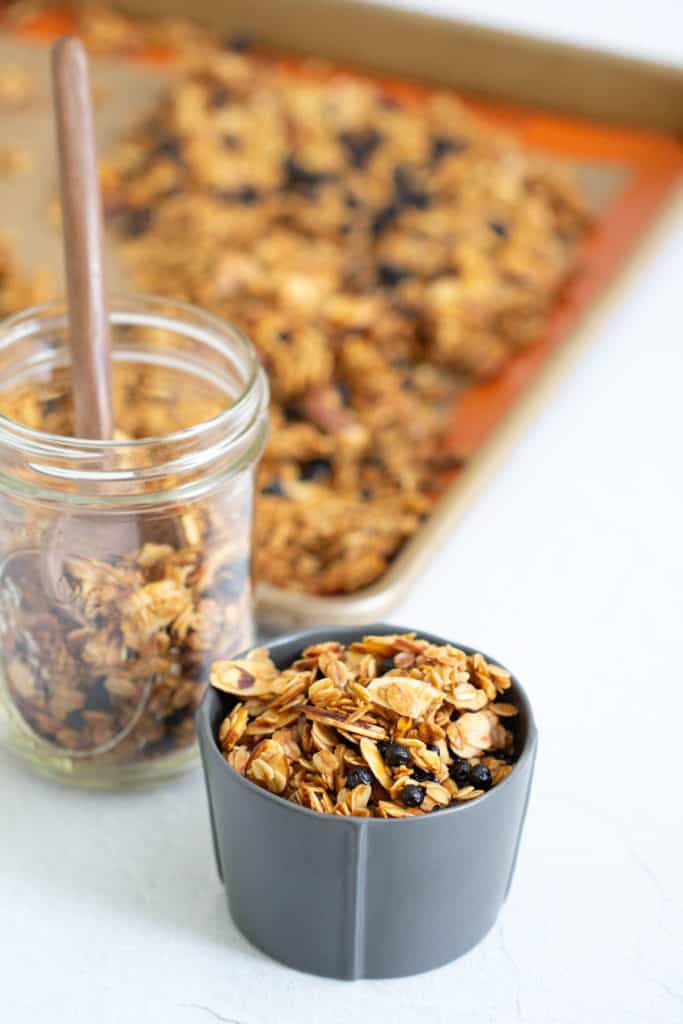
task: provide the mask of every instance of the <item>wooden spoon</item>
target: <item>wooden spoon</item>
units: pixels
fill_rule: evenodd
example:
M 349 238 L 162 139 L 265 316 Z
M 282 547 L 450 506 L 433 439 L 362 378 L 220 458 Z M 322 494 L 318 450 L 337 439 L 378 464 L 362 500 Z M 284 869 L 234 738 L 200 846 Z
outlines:
M 113 430 L 111 367 L 111 347 L 103 262 L 102 233 L 102 209 L 97 164 L 91 91 L 87 57 L 82 42 L 73 36 L 57 40 L 52 49 L 52 70 L 60 175 L 60 185 L 67 287 L 73 394 L 76 437 L 111 440 Z

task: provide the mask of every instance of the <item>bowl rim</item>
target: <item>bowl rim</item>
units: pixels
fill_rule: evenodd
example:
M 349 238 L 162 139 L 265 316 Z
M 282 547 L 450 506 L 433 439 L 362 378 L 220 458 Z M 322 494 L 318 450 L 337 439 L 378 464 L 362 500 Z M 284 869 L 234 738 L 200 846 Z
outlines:
M 234 783 L 245 787 L 252 797 L 264 800 L 283 811 L 305 815 L 320 822 L 338 823 L 340 827 L 383 827 L 439 821 L 455 814 L 463 814 L 493 799 L 504 799 L 501 795 L 515 773 L 511 772 L 498 784 L 476 799 L 455 804 L 438 811 L 435 818 L 432 813 L 402 818 L 385 818 L 338 815 L 321 813 L 291 802 L 258 786 L 234 770 L 225 759 L 217 741 L 217 736 L 210 724 L 210 705 L 215 700 L 219 700 L 221 692 L 209 684 L 197 712 L 196 720 L 198 733 L 202 733 L 207 745 L 200 744 L 203 756 L 202 765 L 208 790 L 212 787 L 203 757 L 210 755 L 217 758 Z M 277 649 L 301 640 L 303 648 L 324 639 L 333 640 L 338 636 L 348 642 L 349 634 L 358 634 L 359 639 L 366 635 L 377 635 L 415 633 L 418 637 L 442 644 L 449 644 L 469 654 L 480 653 L 485 659 L 509 671 L 504 664 L 479 649 L 464 645 L 418 628 L 408 628 L 385 622 L 375 622 L 357 626 L 322 626 L 293 631 L 276 637 L 271 641 L 257 642 L 233 657 L 239 658 L 255 648 L 264 647 L 277 657 Z M 526 692 L 515 675 L 510 672 L 514 692 L 526 712 L 527 734 L 523 748 L 512 769 L 518 768 L 533 760 L 537 748 L 538 733 L 531 703 Z

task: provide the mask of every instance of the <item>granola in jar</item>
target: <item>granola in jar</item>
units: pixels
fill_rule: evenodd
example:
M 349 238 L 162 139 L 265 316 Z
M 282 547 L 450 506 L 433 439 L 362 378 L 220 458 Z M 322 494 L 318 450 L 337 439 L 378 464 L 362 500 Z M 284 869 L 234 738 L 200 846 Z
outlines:
M 264 440 L 267 387 L 247 341 L 197 310 L 173 308 L 146 298 L 115 306 L 113 325 L 115 438 L 112 442 L 82 441 L 73 437 L 70 373 L 64 362 L 64 313 L 59 307 L 30 312 L 6 324 L 8 362 L 0 398 L 0 513 L 0 726 L 9 743 L 41 769 L 85 784 L 106 785 L 143 781 L 175 771 L 195 756 L 194 716 L 214 658 L 233 654 L 252 641 L 250 546 L 254 464 Z M 42 355 L 42 371 L 29 368 L 38 350 Z
M 217 739 L 229 765 L 252 783 L 296 804 L 321 813 L 383 818 L 410 818 L 476 799 L 500 782 L 514 769 L 515 749 L 514 721 L 519 709 L 505 696 L 511 685 L 510 673 L 477 653 L 469 654 L 449 644 L 437 645 L 413 634 L 368 636 L 346 645 L 336 641 L 320 642 L 306 648 L 290 666 L 279 671 L 264 648 L 256 648 L 240 659 L 219 661 L 212 666 L 210 684 L 236 699 L 220 726 Z

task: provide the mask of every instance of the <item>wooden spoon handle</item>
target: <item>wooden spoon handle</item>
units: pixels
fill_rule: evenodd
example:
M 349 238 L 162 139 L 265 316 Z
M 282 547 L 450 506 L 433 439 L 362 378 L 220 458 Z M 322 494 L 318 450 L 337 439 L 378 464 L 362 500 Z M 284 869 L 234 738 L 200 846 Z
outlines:
M 102 251 L 102 214 L 94 132 L 92 103 L 87 57 L 80 39 L 65 36 L 52 47 L 52 72 L 60 174 L 60 183 L 72 367 L 72 377 L 76 435 L 84 438 L 111 439 L 113 431 L 111 376 L 111 348 Z

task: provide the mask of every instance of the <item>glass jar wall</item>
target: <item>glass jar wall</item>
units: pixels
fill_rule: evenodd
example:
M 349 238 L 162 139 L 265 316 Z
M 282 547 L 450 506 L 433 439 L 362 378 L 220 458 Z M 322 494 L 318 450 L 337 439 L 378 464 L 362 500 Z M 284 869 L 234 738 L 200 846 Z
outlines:
M 104 787 L 140 783 L 177 772 L 195 757 L 194 715 L 213 660 L 231 655 L 253 642 L 249 569 L 254 465 L 261 451 L 267 428 L 267 384 L 252 346 L 239 332 L 196 309 L 150 297 L 114 300 L 110 309 L 116 433 L 111 441 L 80 440 L 72 437 L 72 394 L 65 308 L 57 304 L 26 311 L 0 327 L 0 736 L 42 772 L 81 784 Z

